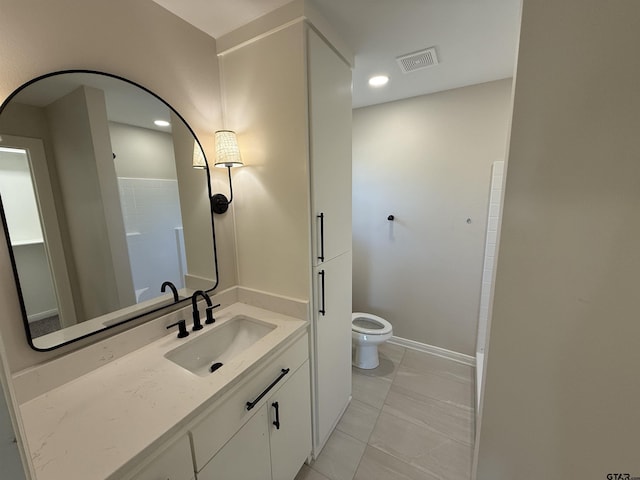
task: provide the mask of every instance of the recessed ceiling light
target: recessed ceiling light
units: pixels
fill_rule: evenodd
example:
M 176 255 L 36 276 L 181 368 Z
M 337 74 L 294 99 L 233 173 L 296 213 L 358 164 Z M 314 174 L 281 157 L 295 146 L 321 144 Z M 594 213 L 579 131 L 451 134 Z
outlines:
M 373 87 L 378 87 L 383 86 L 387 84 L 389 80 L 389 77 L 385 75 L 377 75 L 379 76 L 374 76 L 369 79 L 369 85 Z
M 154 123 L 157 126 L 163 127 L 167 127 L 171 125 L 170 124 L 168 121 L 162 120 L 155 120 Z

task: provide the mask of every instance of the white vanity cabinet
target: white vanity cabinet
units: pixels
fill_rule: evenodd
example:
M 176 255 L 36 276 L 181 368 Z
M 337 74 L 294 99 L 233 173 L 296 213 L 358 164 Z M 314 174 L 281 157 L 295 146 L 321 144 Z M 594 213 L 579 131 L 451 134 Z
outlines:
M 189 438 L 185 435 L 164 449 L 153 459 L 137 473 L 130 477 L 131 480 L 191 480 L 195 479 Z
M 253 416 L 210 461 L 197 475 L 198 480 L 231 480 L 235 479 L 250 480 L 271 480 L 271 464 L 268 439 L 267 408 L 266 403 Z
M 273 480 L 292 480 L 296 475 L 311 452 L 311 427 L 310 386 L 309 364 L 307 360 L 287 382 L 268 399 L 267 403 L 268 413 L 269 440 L 271 455 L 271 471 Z
M 299 470 L 311 451 L 311 430 L 309 396 L 309 377 L 308 362 L 306 362 L 274 394 L 267 397 L 266 402 L 261 402 L 261 407 L 206 465 L 197 475 L 198 480 L 293 480 Z
M 224 479 L 229 480 L 292 480 L 311 453 L 311 424 L 308 349 L 308 335 L 304 336 L 253 378 L 242 384 L 190 430 L 198 480 Z M 255 404 L 251 409 L 247 409 L 249 403 Z

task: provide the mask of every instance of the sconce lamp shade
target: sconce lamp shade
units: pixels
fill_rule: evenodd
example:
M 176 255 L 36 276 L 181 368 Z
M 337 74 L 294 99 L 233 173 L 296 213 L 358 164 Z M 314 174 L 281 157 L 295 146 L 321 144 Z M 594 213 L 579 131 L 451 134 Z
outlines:
M 194 141 L 193 155 L 192 164 L 193 168 L 203 169 L 206 168 L 206 163 L 204 155 L 202 150 L 200 146 L 197 141 Z
M 217 167 L 238 167 L 243 166 L 243 164 L 239 149 L 235 132 L 228 130 L 220 130 L 215 132 L 215 148 L 216 156 L 214 166 Z

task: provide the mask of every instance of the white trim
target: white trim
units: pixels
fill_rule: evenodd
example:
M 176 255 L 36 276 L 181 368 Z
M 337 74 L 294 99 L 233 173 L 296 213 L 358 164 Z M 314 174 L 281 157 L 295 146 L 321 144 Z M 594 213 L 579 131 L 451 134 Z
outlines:
M 46 311 L 34 313 L 35 314 L 28 315 L 28 322 L 30 323 L 48 318 L 53 316 L 58 315 L 58 310 L 59 309 L 55 308 Z
M 438 356 L 464 364 L 475 367 L 476 365 L 476 359 L 472 356 L 449 350 L 439 347 L 395 336 L 392 336 L 388 342 L 397 345 Z

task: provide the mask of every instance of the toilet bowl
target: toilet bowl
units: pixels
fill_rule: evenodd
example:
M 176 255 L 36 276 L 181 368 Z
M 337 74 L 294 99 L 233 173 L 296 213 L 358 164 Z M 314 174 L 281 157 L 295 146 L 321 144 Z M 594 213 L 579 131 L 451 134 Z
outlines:
M 378 349 L 378 345 L 390 339 L 393 333 L 392 326 L 389 322 L 382 318 L 372 314 L 356 312 L 352 314 L 352 342 L 355 349 L 355 353 L 353 359 L 353 365 L 362 369 L 375 369 L 379 364 Z

